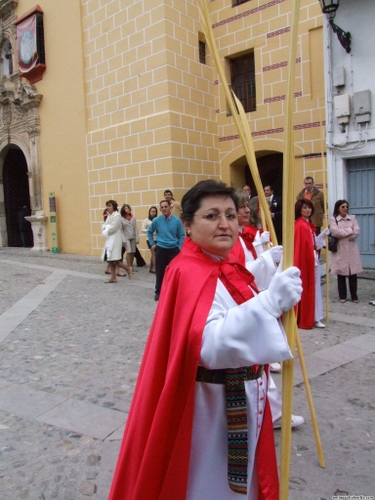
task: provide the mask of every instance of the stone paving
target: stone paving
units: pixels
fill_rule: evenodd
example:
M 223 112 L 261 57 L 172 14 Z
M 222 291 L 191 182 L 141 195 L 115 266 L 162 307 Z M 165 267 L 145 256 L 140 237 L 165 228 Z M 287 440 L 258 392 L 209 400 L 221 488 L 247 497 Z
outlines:
M 49 500 L 106 499 L 145 343 L 156 305 L 153 299 L 154 277 L 146 268 L 138 269 L 131 281 L 126 278 L 118 278 L 118 284 L 104 285 L 104 266 L 99 258 L 34 252 L 29 250 L 3 248 L 0 255 L 0 500 Z M 375 297 L 375 271 L 365 271 L 359 281 L 360 304 L 338 304 L 335 278 L 330 279 L 330 319 L 325 330 L 300 331 L 326 464 L 325 470 L 319 467 L 305 390 L 298 360 L 296 365 L 293 413 L 304 415 L 307 423 L 293 431 L 290 491 L 290 500 L 331 499 L 333 495 L 375 495 L 373 464 L 375 445 L 375 393 L 373 386 L 375 371 L 375 308 L 367 303 Z M 279 451 L 280 431 L 275 431 L 276 443 Z M 276 384 L 281 387 L 281 375 L 275 375 Z

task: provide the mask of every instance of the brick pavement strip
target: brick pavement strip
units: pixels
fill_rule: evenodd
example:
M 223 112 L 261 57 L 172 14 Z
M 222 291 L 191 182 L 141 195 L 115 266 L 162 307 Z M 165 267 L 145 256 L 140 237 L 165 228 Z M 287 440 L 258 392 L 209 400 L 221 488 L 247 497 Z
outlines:
M 0 255 L 0 402 L 0 500 L 26 499 L 33 500 L 49 499 L 74 500 L 88 498 L 106 500 L 146 338 L 155 308 L 153 297 L 154 277 L 144 268 L 138 270 L 132 281 L 119 278 L 117 285 L 110 287 L 104 284 L 103 264 L 98 258 L 33 252 L 23 249 L 2 249 Z M 290 489 L 290 500 L 329 499 L 338 492 L 356 495 L 373 495 L 375 490 L 372 467 L 375 444 L 374 428 L 375 404 L 373 387 L 375 339 L 373 332 L 375 309 L 367 301 L 374 299 L 373 272 L 367 271 L 359 284 L 361 303 L 341 305 L 337 302 L 335 282 L 331 277 L 331 320 L 323 330 L 300 331 L 326 460 L 326 469 L 319 468 L 304 387 L 297 360 L 294 395 L 294 413 L 306 416 L 307 424 L 293 431 Z M 275 431 L 276 443 L 279 451 L 280 431 Z M 281 386 L 281 376 L 275 375 L 276 383 Z

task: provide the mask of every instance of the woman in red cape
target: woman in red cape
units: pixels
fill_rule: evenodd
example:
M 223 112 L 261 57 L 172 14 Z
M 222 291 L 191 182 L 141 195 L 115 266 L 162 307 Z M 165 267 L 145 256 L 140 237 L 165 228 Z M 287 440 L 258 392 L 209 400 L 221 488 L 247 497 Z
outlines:
M 278 500 L 278 484 L 272 425 L 266 394 L 267 378 L 261 365 L 280 359 L 288 359 L 292 356 L 278 318 L 283 311 L 293 307 L 300 297 L 301 285 L 298 269 L 292 268 L 274 277 L 268 290 L 258 294 L 251 275 L 230 252 L 237 239 L 236 201 L 233 188 L 210 180 L 202 181 L 188 191 L 182 200 L 183 220 L 188 235 L 180 253 L 168 267 L 144 355 L 109 497 L 110 500 L 259 500 Z M 247 445 L 238 462 L 234 449 L 235 465 L 230 458 L 227 419 L 227 381 L 237 379 L 244 387 L 240 392 L 245 405 L 245 429 L 241 431 L 241 446 Z
M 314 207 L 311 201 L 306 199 L 301 199 L 296 202 L 295 207 L 295 216 L 296 220 L 295 225 L 294 248 L 294 265 L 300 269 L 303 289 L 301 300 L 297 307 L 297 323 L 299 328 L 304 329 L 310 329 L 315 326 L 319 328 L 323 328 L 326 326 L 320 321 L 323 317 L 323 310 L 320 283 L 320 277 L 319 260 L 317 250 L 323 247 L 325 242 L 324 238 L 329 230 L 325 230 L 317 237 L 315 233 L 315 226 L 309 221 L 314 212 Z

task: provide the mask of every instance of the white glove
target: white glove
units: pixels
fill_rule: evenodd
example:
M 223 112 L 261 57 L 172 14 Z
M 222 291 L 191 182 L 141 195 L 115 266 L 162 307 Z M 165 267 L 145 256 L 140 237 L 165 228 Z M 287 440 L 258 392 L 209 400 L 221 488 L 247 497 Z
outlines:
M 296 267 L 293 266 L 280 273 L 276 273 L 272 279 L 267 290 L 264 291 L 259 294 L 259 299 L 264 308 L 275 317 L 280 317 L 283 311 L 286 311 L 290 309 L 300 301 L 302 290 L 302 282 L 300 278 L 300 270 Z
M 260 239 L 262 244 L 265 244 L 270 242 L 270 235 L 269 231 L 264 231 L 261 235 Z
M 275 264 L 279 262 L 281 262 L 283 254 L 283 247 L 280 245 L 273 247 L 268 250 L 265 252 L 263 253 L 269 252 L 273 261 Z
M 320 234 L 321 234 L 325 236 L 327 235 L 328 236 L 331 232 L 329 228 L 327 228 L 323 230 Z

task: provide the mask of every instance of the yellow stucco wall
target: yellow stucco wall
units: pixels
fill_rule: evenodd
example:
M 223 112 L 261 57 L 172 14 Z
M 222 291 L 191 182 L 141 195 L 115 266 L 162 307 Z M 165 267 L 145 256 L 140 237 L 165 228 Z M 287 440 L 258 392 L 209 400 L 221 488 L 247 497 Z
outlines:
M 45 213 L 49 216 L 49 193 L 54 191 L 57 205 L 58 236 L 59 250 L 67 253 L 91 254 L 88 184 L 86 152 L 86 128 L 84 82 L 85 77 L 82 54 L 81 23 L 81 15 L 79 1 L 69 1 L 49 0 L 45 4 L 41 4 L 44 14 L 44 28 L 46 63 L 47 67 L 42 80 L 35 84 L 38 91 L 43 97 L 39 110 L 41 131 L 40 136 L 40 146 L 42 177 L 43 201 Z M 16 12 L 20 16 L 36 5 L 35 0 L 20 0 Z M 51 247 L 50 231 L 48 227 L 49 247 Z
M 247 114 L 253 136 L 254 148 L 256 152 L 283 152 L 284 131 L 285 97 L 287 89 L 287 69 L 291 16 L 291 2 L 287 0 L 277 2 L 251 1 L 232 8 L 230 0 L 216 0 L 209 5 L 212 13 L 213 30 L 222 60 L 234 57 L 253 50 L 255 59 L 257 103 L 256 111 Z M 296 193 L 303 187 L 303 178 L 307 175 L 313 175 L 318 184 L 323 182 L 321 157 L 313 156 L 321 154 L 322 124 L 324 117 L 324 80 L 322 71 L 317 71 L 319 62 L 323 64 L 322 16 L 318 2 L 303 0 L 301 4 L 298 47 L 296 65 L 294 129 L 296 164 Z M 226 115 L 227 108 L 223 90 L 217 100 L 220 146 L 220 161 L 225 181 L 238 186 L 238 171 L 242 171 L 246 161 L 244 157 L 231 168 L 241 151 L 240 139 L 229 139 L 238 134 L 231 118 Z
M 105 201 L 112 197 L 121 204 L 129 203 L 139 223 L 146 217 L 150 205 L 158 204 L 166 188 L 172 189 L 176 199 L 180 199 L 186 190 L 201 179 L 220 175 L 216 117 L 212 87 L 214 72 L 210 66 L 200 64 L 198 57 L 199 15 L 194 2 L 155 1 L 151 4 L 146 2 L 111 2 L 111 8 L 98 8 L 98 1 L 84 2 L 83 20 L 87 74 L 86 86 L 88 109 L 88 161 L 93 242 L 94 249 L 98 251 L 102 244 L 100 229 Z

